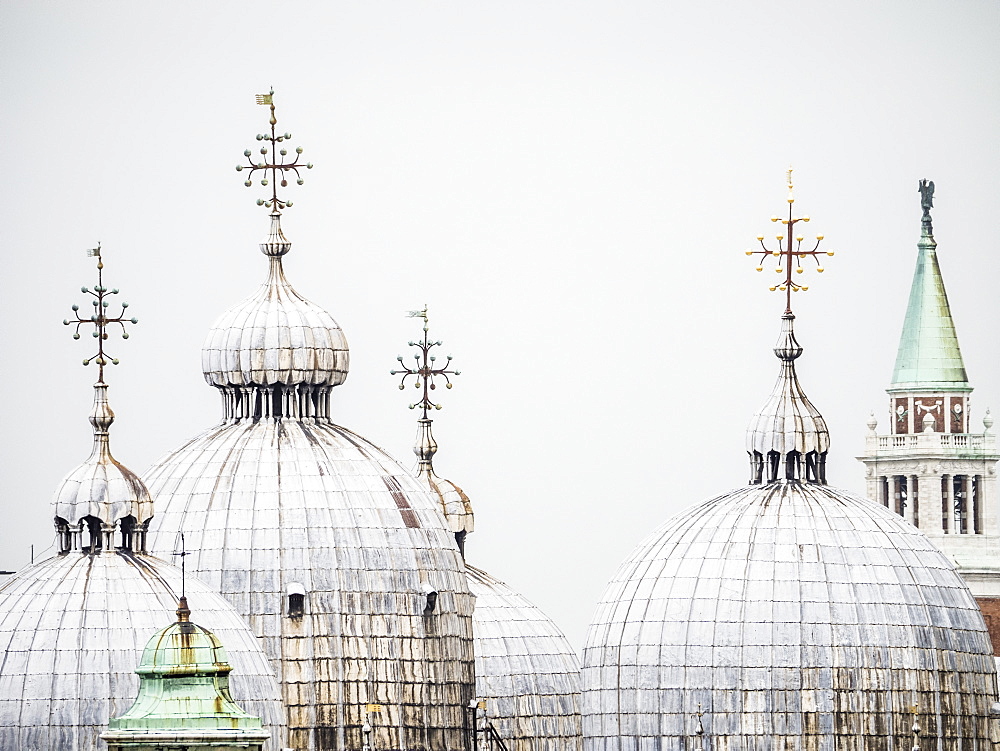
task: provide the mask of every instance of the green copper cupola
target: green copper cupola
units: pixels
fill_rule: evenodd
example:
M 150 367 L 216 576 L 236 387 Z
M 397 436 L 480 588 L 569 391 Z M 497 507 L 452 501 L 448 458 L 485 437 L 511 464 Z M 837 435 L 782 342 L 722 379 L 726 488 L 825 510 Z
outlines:
M 156 633 L 146 645 L 137 673 L 140 677 L 139 693 L 133 705 L 123 716 L 109 720 L 109 731 L 100 736 L 107 742 L 109 751 L 192 751 L 208 747 L 216 751 L 261 751 L 268 734 L 262 728 L 262 720 L 247 713 L 234 703 L 229 690 L 230 667 L 223 646 L 212 632 L 191 622 L 186 597 L 181 597 L 177 612 L 177 621 Z
M 968 381 L 938 261 L 930 212 L 933 205 L 934 182 L 921 179 L 919 187 L 923 212 L 917 260 L 891 385 L 888 389 L 889 393 L 905 391 L 971 391 Z

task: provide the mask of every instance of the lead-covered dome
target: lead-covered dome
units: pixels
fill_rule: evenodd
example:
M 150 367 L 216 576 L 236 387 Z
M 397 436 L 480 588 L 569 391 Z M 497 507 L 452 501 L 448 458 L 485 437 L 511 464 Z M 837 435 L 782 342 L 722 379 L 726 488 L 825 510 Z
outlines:
M 69 552 L 26 568 L 0 588 L 0 749 L 73 749 L 85 751 L 107 748 L 99 738 L 110 718 L 122 714 L 132 705 L 140 683 L 135 671 L 148 639 L 163 627 L 164 616 L 175 609 L 182 586 L 180 569 L 148 555 L 115 552 L 92 555 Z M 248 710 L 263 719 L 273 748 L 284 748 L 284 712 L 272 667 L 247 624 L 224 599 L 188 575 L 186 591 L 198 605 L 200 619 L 224 640 L 234 672 L 231 683 L 233 697 Z
M 823 485 L 783 480 L 763 486 L 743 488 L 698 505 L 667 522 L 640 545 L 614 576 L 597 610 L 584 653 L 584 738 L 587 751 L 649 748 L 684 749 L 694 733 L 700 704 L 709 745 L 717 751 L 769 748 L 892 751 L 906 744 L 911 722 L 904 710 L 916 703 L 924 733 L 940 739 L 939 749 L 990 748 L 989 710 L 996 697 L 996 672 L 989 638 L 977 604 L 951 562 L 923 534 L 879 504 Z
M 209 332 L 202 350 L 203 371 L 208 384 L 220 387 L 299 387 L 305 394 L 311 388 L 329 388 L 345 382 L 349 366 L 349 353 L 346 337 L 329 312 L 300 296 L 285 279 L 281 258 L 289 251 L 291 244 L 282 233 L 279 214 L 273 213 L 269 237 L 259 247 L 270 260 L 269 277 L 255 294 L 226 311 L 213 325 Z
M 347 346 L 330 316 L 294 294 L 281 272 L 281 256 L 290 248 L 273 213 L 270 239 L 261 247 L 272 263 L 269 281 L 255 297 L 230 311 L 214 329 L 205 348 L 206 378 L 223 394 L 223 421 L 159 460 L 145 475 L 160 508 L 151 525 L 151 550 L 174 551 L 182 533 L 191 552 L 187 569 L 223 595 L 251 625 L 274 664 L 286 704 L 290 746 L 304 751 L 372 747 L 451 751 L 465 746 L 466 716 L 475 685 L 472 639 L 472 602 L 459 549 L 434 496 L 391 457 L 359 435 L 330 420 L 330 390 L 347 376 Z
M 530 601 L 485 571 L 467 565 L 469 584 L 476 601 L 473 623 L 475 646 L 477 696 L 486 702 L 485 713 L 510 751 L 577 751 L 581 747 L 579 659 L 558 627 Z

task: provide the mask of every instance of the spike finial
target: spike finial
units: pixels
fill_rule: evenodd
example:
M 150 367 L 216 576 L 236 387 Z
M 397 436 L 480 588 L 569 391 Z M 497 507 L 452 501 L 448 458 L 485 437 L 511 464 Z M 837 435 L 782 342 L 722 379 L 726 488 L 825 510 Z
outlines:
M 414 367 L 407 367 L 401 355 L 396 357 L 402 368 L 391 370 L 389 374 L 402 376 L 399 386 L 401 390 L 405 388 L 407 377 L 415 376 L 414 388 L 422 389 L 422 398 L 416 403 L 409 405 L 411 409 L 422 408 L 422 420 L 427 420 L 428 409 L 441 409 L 441 405 L 434 403 L 430 397 L 430 391 L 436 389 L 435 377 L 444 378 L 447 388 L 453 388 L 449 376 L 461 375 L 460 371 L 450 369 L 452 356 L 448 355 L 443 367 L 436 366 L 436 356 L 431 354 L 432 349 L 441 345 L 442 341 L 430 341 L 428 334 L 428 314 L 426 304 L 422 310 L 412 310 L 407 312 L 408 317 L 424 319 L 422 341 L 412 342 L 407 343 L 419 351 L 413 355 L 415 362 Z
M 180 533 L 181 550 L 173 552 L 172 555 L 180 558 L 180 562 L 182 577 L 182 584 L 181 601 L 186 604 L 186 571 L 185 558 L 192 554 L 186 550 L 185 539 L 184 533 Z
M 103 347 L 108 338 L 108 326 L 120 325 L 123 339 L 130 338 L 125 326 L 126 323 L 136 324 L 139 320 L 135 317 L 125 318 L 125 311 L 128 307 L 128 302 L 120 303 L 121 311 L 115 318 L 107 314 L 110 303 L 110 296 L 119 294 L 119 289 L 109 289 L 103 285 L 103 265 L 100 242 L 96 248 L 87 250 L 88 257 L 97 257 L 98 283 L 92 288 L 85 286 L 81 288 L 82 292 L 93 296 L 92 304 L 95 312 L 88 318 L 82 318 L 79 306 L 74 304 L 72 308 L 76 319 L 64 319 L 64 325 L 75 325 L 73 339 L 81 339 L 80 326 L 90 325 L 94 327 L 92 334 L 98 341 L 98 348 L 95 354 L 83 360 L 84 367 L 94 361 L 99 367 L 98 384 L 104 384 L 104 366 L 109 363 L 116 365 L 120 362 L 117 358 L 109 358 Z
M 810 222 L 809 216 L 797 217 L 793 215 L 793 206 L 794 202 L 792 178 L 792 169 L 790 166 L 786 172 L 786 179 L 788 190 L 788 216 L 785 220 L 777 216 L 770 217 L 772 222 L 780 222 L 787 227 L 785 234 L 776 235 L 777 250 L 770 250 L 765 244 L 763 234 L 756 237 L 762 249 L 745 251 L 748 256 L 760 254 L 762 263 L 755 268 L 758 272 L 763 271 L 763 261 L 769 256 L 776 257 L 778 265 L 774 272 L 784 274 L 784 278 L 780 283 L 770 287 L 771 291 L 779 290 L 786 293 L 786 314 L 792 314 L 791 297 L 793 292 L 807 291 L 809 287 L 794 282 L 794 274 L 805 272 L 801 261 L 808 256 L 812 257 L 817 264 L 817 271 L 821 273 L 825 271 L 820 262 L 820 255 L 834 256 L 834 251 L 820 251 L 819 247 L 823 239 L 823 235 L 817 235 L 814 247 L 810 251 L 802 248 L 804 237 L 800 235 L 796 236 L 792 229 L 798 222 Z
M 294 173 L 297 184 L 301 185 L 304 181 L 300 173 L 301 169 L 312 169 L 313 163 L 300 163 L 299 159 L 303 151 L 302 147 L 296 147 L 293 160 L 288 160 L 288 150 L 281 145 L 292 138 L 290 133 L 279 134 L 276 130 L 277 122 L 273 100 L 274 91 L 272 87 L 269 94 L 256 94 L 256 104 L 270 106 L 270 135 L 257 133 L 256 140 L 271 146 L 262 145 L 259 150 L 263 160 L 254 163 L 251 149 L 244 150 L 244 155 L 247 159 L 247 165 L 240 164 L 235 167 L 238 172 L 249 170 L 250 175 L 243 184 L 247 187 L 252 187 L 254 173 L 260 170 L 263 174 L 259 181 L 260 185 L 266 187 L 270 184 L 272 191 L 271 199 L 258 199 L 257 204 L 267 207 L 275 213 L 279 213 L 281 209 L 293 206 L 292 202 L 277 197 L 277 187 L 288 187 L 288 173 Z

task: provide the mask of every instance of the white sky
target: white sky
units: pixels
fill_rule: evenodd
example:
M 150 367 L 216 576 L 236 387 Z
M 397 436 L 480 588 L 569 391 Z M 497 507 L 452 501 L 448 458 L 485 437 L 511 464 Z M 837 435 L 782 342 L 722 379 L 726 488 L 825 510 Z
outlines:
M 15 569 L 53 542 L 49 498 L 62 477 L 90 451 L 88 415 L 95 369 L 79 366 L 94 340 L 75 342 L 61 322 L 95 274 L 82 249 L 104 243 L 108 285 L 121 287 L 140 323 L 129 342 L 110 342 L 123 364 L 110 372 L 114 455 L 136 471 L 219 419 L 219 398 L 200 376 L 200 345 L 213 319 L 263 281 L 267 264 L 256 248 L 268 219 L 233 168 L 266 125 L 267 109 L 253 105 L 253 94 L 275 87 L 279 124 L 317 167 L 287 193 L 295 203 L 282 225 L 294 245 L 285 270 L 299 292 L 331 311 L 351 341 L 352 374 L 334 398 L 335 417 L 410 465 L 415 416 L 388 371 L 420 327 L 401 312 L 429 303 L 432 329 L 463 372 L 436 415 L 437 471 L 465 488 L 475 503 L 478 530 L 468 542 L 469 560 L 519 589 L 555 619 L 578 648 L 606 581 L 641 538 L 676 511 L 745 482 L 744 428 L 772 388 L 781 301 L 743 253 L 784 207 L 783 169 L 794 164 L 799 208 L 837 254 L 798 300 L 801 381 L 832 427 L 832 484 L 861 492 L 864 424 L 872 408 L 882 417 L 919 235 L 918 178 L 936 181 L 935 237 L 974 392 L 974 425 L 991 404 L 1000 409 L 995 208 L 1000 204 L 1000 4 L 985 0 L 850 2 L 439 2 L 221 3 L 46 2 L 8 0 L 0 6 L 0 62 L 4 291 L 3 335 L 0 569 Z

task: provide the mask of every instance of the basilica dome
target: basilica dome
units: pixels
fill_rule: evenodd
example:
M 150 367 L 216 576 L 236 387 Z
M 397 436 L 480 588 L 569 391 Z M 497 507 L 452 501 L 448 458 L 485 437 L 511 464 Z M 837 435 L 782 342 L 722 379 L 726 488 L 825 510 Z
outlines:
M 752 484 L 695 506 L 655 530 L 622 565 L 608 587 L 590 629 L 584 655 L 584 749 L 688 749 L 700 729 L 709 748 L 721 751 L 770 748 L 890 751 L 912 744 L 910 707 L 916 707 L 918 726 L 943 749 L 990 748 L 990 710 L 998 690 L 990 640 L 977 605 L 953 564 L 921 532 L 879 504 L 825 485 L 825 463 L 829 440 L 824 422 L 798 385 L 793 362 L 802 352 L 793 338 L 792 315 L 787 312 L 776 353 L 782 363 L 776 389 L 747 432 Z
M 146 526 L 154 511 L 149 491 L 138 476 L 112 457 L 108 433 L 114 418 L 103 377 L 95 385 L 95 406 L 91 417 L 95 446 L 89 458 L 67 476 L 56 491 L 52 504 L 59 554 L 20 571 L 0 588 L 0 749 L 70 749 L 88 751 L 107 748 L 99 737 L 109 720 L 130 708 L 140 682 L 134 670 L 144 647 L 185 591 L 197 604 L 203 619 L 226 641 L 235 674 L 232 683 L 233 696 L 261 719 L 275 749 L 285 746 L 285 715 L 272 666 L 246 623 L 228 602 L 176 566 L 146 554 Z
M 476 601 L 473 624 L 475 643 L 477 696 L 485 701 L 485 719 L 492 723 L 510 751 L 577 751 L 580 747 L 580 674 L 579 659 L 561 631 L 541 610 L 507 585 L 484 571 L 467 565 L 469 584 Z
M 89 751 L 107 747 L 99 738 L 110 718 L 123 714 L 133 703 L 140 682 L 135 670 L 148 639 L 162 628 L 164 619 L 175 609 L 182 589 L 181 572 L 176 566 L 146 555 L 122 551 L 91 554 L 71 551 L 31 566 L 7 581 L 0 590 L 0 749 L 75 749 Z M 284 748 L 284 712 L 271 664 L 246 624 L 228 602 L 189 576 L 186 585 L 187 595 L 198 608 L 200 619 L 224 641 L 233 670 L 231 685 L 234 700 L 264 721 L 273 748 Z
M 444 751 L 464 747 L 466 716 L 473 693 L 472 602 L 459 549 L 434 496 L 390 456 L 358 434 L 331 421 L 330 390 L 347 376 L 347 347 L 331 316 L 304 302 L 285 280 L 281 263 L 290 246 L 274 213 L 269 237 L 260 245 L 270 264 L 268 281 L 259 295 L 227 312 L 209 335 L 203 353 L 205 378 L 223 394 L 223 421 L 159 460 L 145 476 L 159 506 L 150 532 L 153 551 L 172 551 L 183 533 L 192 552 L 187 569 L 224 596 L 244 616 L 276 666 L 288 716 L 289 744 L 297 749 L 410 748 Z

